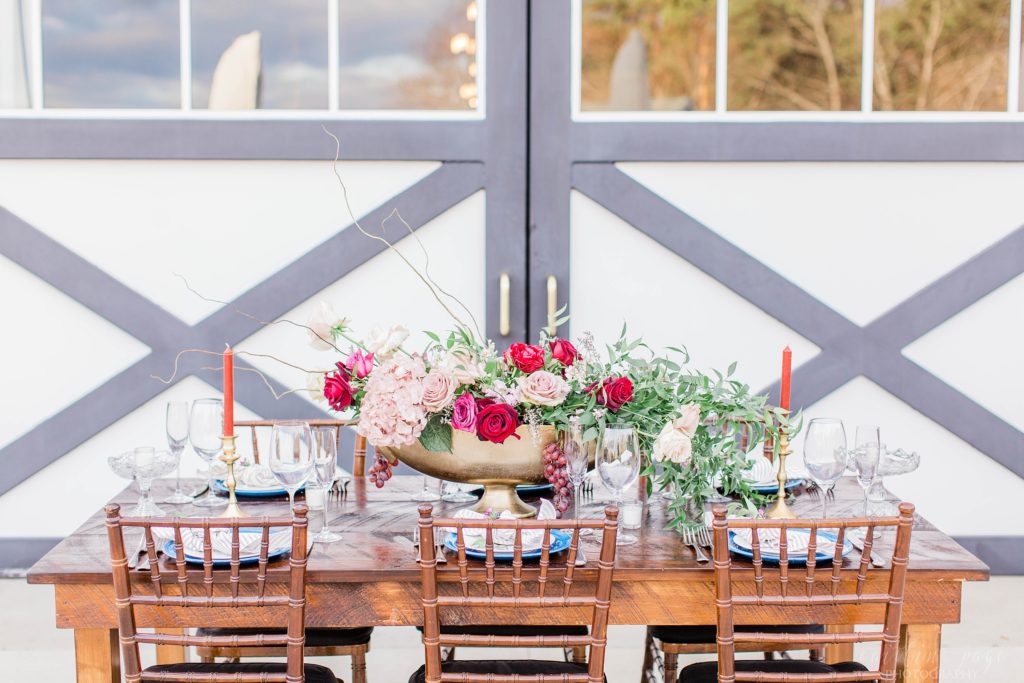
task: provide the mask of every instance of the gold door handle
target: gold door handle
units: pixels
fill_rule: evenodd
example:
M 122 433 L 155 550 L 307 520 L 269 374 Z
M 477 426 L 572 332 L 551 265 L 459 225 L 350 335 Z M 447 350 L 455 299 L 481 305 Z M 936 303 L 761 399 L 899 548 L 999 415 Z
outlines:
M 555 337 L 557 334 L 557 290 L 558 288 L 556 275 L 549 275 L 547 279 L 547 333 L 549 337 Z
M 499 302 L 499 332 L 501 336 L 508 336 L 510 332 L 510 278 L 507 272 L 500 275 L 499 284 L 500 295 Z

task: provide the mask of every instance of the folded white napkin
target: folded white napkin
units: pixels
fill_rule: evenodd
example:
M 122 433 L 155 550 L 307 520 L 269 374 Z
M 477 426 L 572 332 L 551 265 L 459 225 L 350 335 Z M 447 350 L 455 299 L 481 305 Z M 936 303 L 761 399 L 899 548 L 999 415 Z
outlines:
M 758 454 L 748 458 L 753 464 L 752 468 L 744 473 L 744 479 L 749 482 L 755 485 L 768 485 L 777 483 L 775 467 L 771 461 L 762 454 Z
M 230 529 L 211 529 L 211 542 L 214 560 L 226 560 L 231 558 L 231 542 L 232 534 Z M 262 534 L 262 529 L 241 529 L 239 535 L 239 551 L 240 557 L 259 555 Z M 203 539 L 204 534 L 202 529 L 186 528 L 181 530 L 185 554 L 202 558 L 204 551 Z M 271 529 L 269 537 L 269 550 L 271 554 L 291 548 L 291 527 Z M 159 539 L 163 542 L 173 539 L 173 530 L 168 527 L 153 527 L 154 539 Z
M 759 545 L 762 551 L 777 555 L 780 551 L 781 531 L 776 528 L 767 528 L 758 530 Z M 806 552 L 810 539 L 810 534 L 808 530 L 789 529 L 787 533 L 787 550 L 790 555 Z M 742 528 L 733 530 L 733 540 L 736 545 L 746 549 L 752 549 L 752 534 L 750 529 Z M 830 538 L 823 536 L 819 531 L 817 539 L 817 552 L 832 554 L 835 549 L 835 542 Z
M 237 483 L 248 488 L 258 489 L 281 488 L 281 485 L 267 466 L 254 464 L 243 468 L 240 471 L 236 470 Z
M 494 543 L 496 552 L 509 553 L 514 552 L 515 534 L 514 529 L 495 529 L 492 533 L 492 539 Z M 485 549 L 486 539 L 486 530 L 481 528 L 463 528 L 464 539 L 467 546 L 481 551 Z M 539 530 L 522 530 L 523 551 L 540 549 L 543 539 L 543 532 Z M 541 499 L 540 508 L 536 519 L 541 520 L 555 519 L 557 514 L 554 507 L 548 499 Z M 488 516 L 484 514 L 467 508 L 459 511 L 453 516 L 457 519 L 482 519 Z M 504 520 L 513 520 L 516 518 L 506 509 L 498 518 Z M 448 528 L 444 530 L 446 534 L 455 532 L 455 528 Z

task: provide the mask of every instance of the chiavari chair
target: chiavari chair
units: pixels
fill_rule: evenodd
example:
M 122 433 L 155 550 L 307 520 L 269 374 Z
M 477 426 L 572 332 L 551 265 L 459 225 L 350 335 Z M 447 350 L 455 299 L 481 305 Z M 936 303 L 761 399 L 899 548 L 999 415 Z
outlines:
M 455 529 L 458 572 L 439 572 L 434 543 L 420 543 L 420 563 L 423 594 L 425 665 L 413 674 L 409 683 L 597 683 L 603 681 L 613 566 L 615 561 L 618 511 L 613 507 L 606 508 L 604 519 L 542 520 L 459 519 L 433 518 L 431 504 L 419 505 L 419 538 L 432 539 L 435 529 Z M 592 608 L 590 630 L 584 635 L 504 635 L 445 632 L 441 611 L 450 609 L 491 614 L 500 610 L 525 610 L 545 608 Z M 442 647 L 463 647 L 468 646 L 589 648 L 588 663 L 528 660 L 442 661 Z M 580 529 L 602 529 L 596 584 L 573 583 L 578 571 L 574 563 L 579 549 Z M 513 532 L 513 557 L 510 568 L 496 566 L 494 535 L 499 529 Z M 466 529 L 483 529 L 485 554 L 483 565 L 471 567 L 466 551 Z M 541 556 L 536 567 L 526 567 L 523 558 L 523 532 L 542 532 Z M 551 564 L 551 529 L 571 530 L 571 540 L 564 563 Z
M 351 658 L 351 670 L 353 683 L 366 683 L 366 655 L 369 651 L 373 627 L 356 628 L 311 628 L 306 631 L 306 656 L 347 656 Z M 214 661 L 218 658 L 225 658 L 230 661 L 237 661 L 243 657 L 280 657 L 285 655 L 282 647 L 269 647 L 245 650 L 229 647 L 197 647 L 197 653 L 202 661 Z M 274 420 L 235 421 L 236 428 L 247 429 L 250 434 L 254 460 L 260 463 L 259 433 L 270 429 L 276 424 Z M 353 456 L 352 472 L 354 477 L 365 477 L 366 438 L 356 434 Z M 326 419 L 307 420 L 311 428 L 330 427 L 335 429 L 338 451 L 341 452 L 342 429 L 354 425 L 350 421 Z M 210 636 L 247 635 L 257 631 L 244 628 L 205 628 L 198 631 L 199 635 Z
M 714 554 L 717 618 L 717 662 L 702 662 L 685 667 L 680 673 L 678 683 L 730 683 L 748 681 L 770 683 L 833 683 L 862 681 L 895 682 L 897 657 L 914 506 L 903 502 L 896 517 L 840 519 L 727 519 L 724 506 L 716 506 L 714 513 Z M 799 614 L 849 605 L 884 605 L 884 615 L 881 630 L 812 634 L 738 630 L 734 624 L 747 613 L 767 608 Z M 878 668 L 871 670 L 855 661 L 832 664 L 810 661 L 735 661 L 739 644 L 799 644 L 805 647 L 876 642 L 881 646 Z M 895 526 L 895 542 L 888 575 L 869 585 L 869 575 L 886 570 L 871 568 L 871 555 L 876 533 Z M 729 530 L 750 529 L 754 581 L 746 564 L 735 568 L 729 548 Z M 842 572 L 844 538 L 850 528 L 865 528 L 862 551 L 853 578 Z M 797 529 L 810 530 L 804 571 L 789 568 L 788 531 Z M 779 530 L 779 568 L 765 570 L 758 533 L 770 528 Z M 835 530 L 835 548 L 831 567 L 816 567 L 818 530 Z M 884 592 L 875 588 L 880 580 L 888 585 Z
M 293 517 L 231 518 L 121 518 L 119 505 L 111 504 L 105 510 L 124 674 L 126 683 L 149 681 L 186 681 L 190 683 L 340 683 L 328 667 L 304 663 L 305 571 L 306 566 L 307 510 L 304 505 L 296 506 Z M 221 636 L 186 635 L 138 632 L 135 613 L 138 608 L 176 608 L 187 614 L 191 609 L 198 619 L 204 610 L 260 609 L 273 610 L 285 617 L 288 626 L 282 633 Z M 284 650 L 287 663 L 186 663 L 158 665 L 141 669 L 139 644 L 243 648 L 275 646 Z M 153 528 L 171 529 L 176 558 L 174 571 L 164 571 L 156 560 L 133 578 L 125 552 L 124 532 L 125 528 L 141 528 L 149 556 L 156 557 L 158 540 L 154 538 Z M 273 586 L 282 582 L 268 571 L 271 528 L 291 527 L 291 550 L 285 590 Z M 242 568 L 240 560 L 240 527 L 261 529 L 261 542 L 256 570 Z M 203 535 L 203 562 L 201 571 L 186 567 L 182 529 L 195 530 Z M 227 570 L 213 566 L 213 533 L 231 533 L 231 556 Z M 255 583 L 242 583 L 243 573 L 255 573 Z
M 675 679 L 678 672 L 678 659 L 679 655 L 712 654 L 716 652 L 716 629 L 714 625 L 653 625 L 648 627 L 644 646 L 645 660 L 642 683 L 650 683 L 660 678 L 666 681 Z M 746 452 L 751 445 L 763 439 L 761 455 L 773 462 L 773 442 L 764 433 L 763 425 L 756 425 L 743 420 L 730 421 L 727 426 L 742 451 Z M 737 652 L 763 652 L 766 660 L 772 660 L 774 653 L 809 649 L 803 645 L 792 646 L 786 643 L 737 643 Z M 824 626 L 817 624 L 793 624 L 767 627 L 755 627 L 761 630 L 808 634 L 825 632 Z M 823 661 L 825 648 L 811 648 L 810 656 L 811 661 Z M 748 629 L 741 626 L 739 630 Z

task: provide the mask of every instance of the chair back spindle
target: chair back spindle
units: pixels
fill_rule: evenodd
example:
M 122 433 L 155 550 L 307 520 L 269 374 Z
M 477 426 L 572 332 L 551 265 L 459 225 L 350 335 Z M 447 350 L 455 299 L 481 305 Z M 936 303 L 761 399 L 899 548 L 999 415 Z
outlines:
M 727 519 L 724 505 L 714 508 L 714 565 L 716 590 L 718 675 L 719 683 L 750 682 L 799 683 L 873 681 L 892 683 L 896 680 L 896 664 L 914 508 L 910 503 L 901 503 L 896 517 L 840 519 Z M 881 652 L 877 669 L 869 671 L 848 671 L 825 673 L 798 673 L 737 671 L 735 664 L 736 644 L 743 643 L 802 645 L 811 649 L 830 644 L 881 642 Z M 841 606 L 845 604 L 884 604 L 884 620 L 881 630 L 849 633 L 766 633 L 735 630 L 736 611 L 769 607 L 786 610 Z M 750 530 L 753 571 L 753 589 L 739 593 L 729 546 L 729 532 L 738 529 Z M 870 569 L 871 552 L 876 532 L 895 527 L 895 542 L 885 591 L 871 589 L 871 576 L 885 570 Z M 810 532 L 802 581 L 797 577 L 790 586 L 790 529 Z M 853 577 L 842 573 L 844 541 L 850 528 L 865 528 L 864 546 Z M 819 530 L 835 530 L 835 546 L 831 570 L 819 571 L 816 562 Z M 779 568 L 766 572 L 762 557 L 763 531 L 777 528 L 779 535 Z M 767 585 L 774 585 L 777 591 L 767 590 Z
M 604 519 L 538 520 L 463 519 L 433 518 L 430 503 L 419 505 L 419 539 L 432 539 L 436 529 L 455 529 L 458 580 L 440 581 L 435 546 L 429 542 L 420 542 L 420 563 L 424 617 L 425 683 L 601 683 L 603 679 L 613 567 L 615 562 L 618 510 L 613 507 L 606 508 Z M 590 647 L 587 672 L 558 674 L 510 675 L 471 673 L 446 673 L 442 671 L 441 647 L 480 646 L 500 647 Z M 498 609 L 592 608 L 589 635 L 558 635 L 512 636 L 441 633 L 441 612 L 445 608 L 477 609 L 490 611 Z M 591 590 L 584 592 L 579 582 L 574 583 L 580 531 L 588 528 L 602 531 L 596 581 Z M 482 569 L 471 568 L 466 553 L 465 529 L 483 529 L 485 556 Z M 551 532 L 554 528 L 569 531 L 572 536 L 564 565 L 551 562 Z M 495 532 L 506 533 L 512 533 L 513 558 L 510 569 L 497 566 L 495 556 Z M 541 555 L 536 567 L 524 566 L 524 532 L 542 532 Z M 473 583 L 483 586 L 474 591 Z M 560 577 L 560 590 L 555 587 Z M 442 585 L 450 590 L 439 590 Z
M 126 683 L 187 680 L 208 683 L 302 683 L 304 675 L 303 663 L 307 521 L 307 507 L 296 505 L 293 517 L 227 518 L 143 518 L 121 517 L 119 505 L 111 504 L 105 510 L 124 674 Z M 198 636 L 138 632 L 136 625 L 136 607 L 152 607 L 224 609 L 245 608 L 283 608 L 288 616 L 286 634 Z M 168 671 L 144 671 L 140 664 L 139 643 L 159 645 L 244 648 L 253 647 L 284 646 L 288 653 L 285 673 L 218 673 L 186 674 Z M 171 529 L 175 558 L 175 571 L 162 571 L 158 560 L 150 561 L 148 582 L 144 572 L 131 573 L 125 551 L 124 530 L 141 527 L 148 556 L 156 559 L 157 551 L 153 528 Z M 270 530 L 276 527 L 291 527 L 291 549 L 286 589 L 268 592 L 272 577 L 269 570 Z M 241 590 L 240 527 L 261 528 L 255 595 L 244 595 Z M 186 566 L 183 529 L 192 529 L 202 535 L 203 551 L 201 573 Z M 226 570 L 213 566 L 213 534 L 226 531 L 230 534 L 230 559 Z M 219 576 L 227 575 L 226 589 Z M 198 588 L 191 588 L 197 578 L 201 584 Z M 150 591 L 141 590 L 148 583 Z

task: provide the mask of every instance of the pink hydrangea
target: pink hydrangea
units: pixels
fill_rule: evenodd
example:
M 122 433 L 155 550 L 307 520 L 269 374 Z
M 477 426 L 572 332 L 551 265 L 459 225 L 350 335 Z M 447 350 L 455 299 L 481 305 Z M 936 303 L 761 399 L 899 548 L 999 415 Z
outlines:
M 409 445 L 418 439 L 427 421 L 428 413 L 423 403 L 423 380 L 427 372 L 422 357 L 397 354 L 383 362 L 369 377 L 365 386 L 365 394 L 361 403 L 357 432 L 366 437 L 371 444 L 378 447 L 391 447 Z

